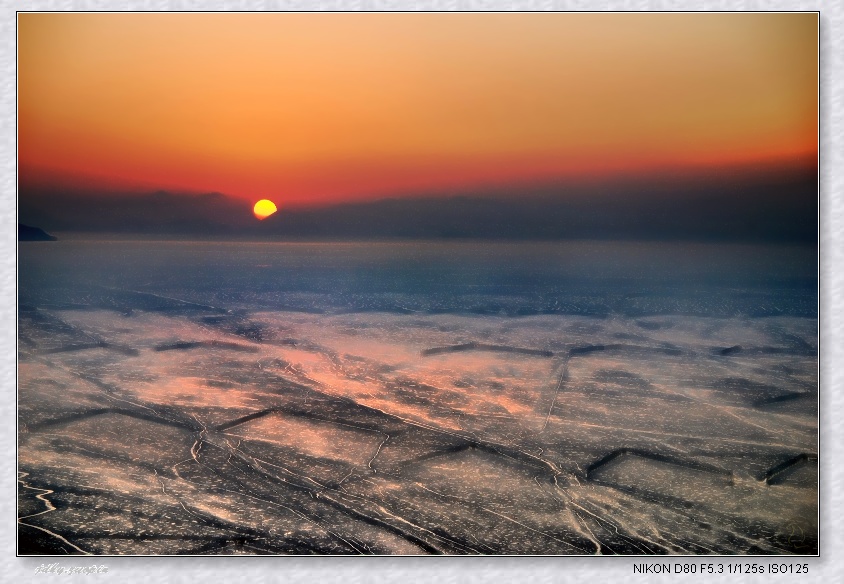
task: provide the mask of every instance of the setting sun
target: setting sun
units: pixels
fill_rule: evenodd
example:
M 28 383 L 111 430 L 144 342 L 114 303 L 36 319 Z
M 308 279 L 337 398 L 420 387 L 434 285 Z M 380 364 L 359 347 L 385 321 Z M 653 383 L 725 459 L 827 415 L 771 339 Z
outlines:
M 277 212 L 277 206 L 271 201 L 264 199 L 262 199 L 255 204 L 253 210 L 254 215 L 260 220 L 264 219 Z

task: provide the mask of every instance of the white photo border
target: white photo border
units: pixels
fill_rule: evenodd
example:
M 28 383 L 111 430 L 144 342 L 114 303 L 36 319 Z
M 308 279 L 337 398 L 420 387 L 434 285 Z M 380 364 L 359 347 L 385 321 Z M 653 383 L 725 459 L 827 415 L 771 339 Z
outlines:
M 17 208 L 16 155 L 17 105 L 16 49 L 17 11 L 516 11 L 819 11 L 820 90 L 819 95 L 819 420 L 821 431 L 819 503 L 819 557 L 793 559 L 791 563 L 809 563 L 809 574 L 784 576 L 742 574 L 728 578 L 735 583 L 768 582 L 777 579 L 808 582 L 832 581 L 843 565 L 838 551 L 844 548 L 844 537 L 836 519 L 844 514 L 844 472 L 836 459 L 842 454 L 844 407 L 844 379 L 839 363 L 844 360 L 843 317 L 844 278 L 838 266 L 844 265 L 844 170 L 844 90 L 842 84 L 844 45 L 844 4 L 777 0 L 759 1 L 487 0 L 352 1 L 260 0 L 15 0 L 0 6 L 0 186 L 0 350 L 0 437 L 6 453 L 0 460 L 0 580 L 30 582 L 55 580 L 55 574 L 35 572 L 39 566 L 54 564 L 67 568 L 78 566 L 107 566 L 108 573 L 63 576 L 77 582 L 194 582 L 198 581 L 307 582 L 357 584 L 367 582 L 497 583 L 515 581 L 532 584 L 603 581 L 646 582 L 692 579 L 696 582 L 715 582 L 717 576 L 682 574 L 652 576 L 633 573 L 633 563 L 686 563 L 727 562 L 726 558 L 556 557 L 316 557 L 265 558 L 143 557 L 16 557 L 16 444 Z M 767 558 L 753 558 L 753 563 L 773 563 Z

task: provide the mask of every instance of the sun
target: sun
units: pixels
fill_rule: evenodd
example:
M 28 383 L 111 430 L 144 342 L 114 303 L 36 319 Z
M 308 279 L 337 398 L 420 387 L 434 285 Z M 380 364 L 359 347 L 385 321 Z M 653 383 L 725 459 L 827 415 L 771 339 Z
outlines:
M 275 213 L 276 213 L 277 209 L 276 205 L 270 200 L 262 199 L 257 202 L 254 206 L 253 211 L 254 214 L 257 219 L 262 220 L 266 218 Z

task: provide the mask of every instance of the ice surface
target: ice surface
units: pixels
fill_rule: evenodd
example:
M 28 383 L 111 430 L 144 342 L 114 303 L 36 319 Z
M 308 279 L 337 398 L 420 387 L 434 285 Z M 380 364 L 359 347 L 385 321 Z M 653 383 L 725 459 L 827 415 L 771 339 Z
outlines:
M 87 242 L 60 242 L 22 249 L 19 326 L 19 551 L 23 553 L 164 554 L 711 554 L 813 554 L 817 552 L 817 294 L 811 249 L 731 247 L 727 262 L 723 245 L 688 249 L 690 265 L 658 246 L 625 248 L 580 244 L 454 247 L 452 255 L 438 243 L 394 250 L 375 244 L 258 247 L 254 244 L 118 243 L 105 250 Z

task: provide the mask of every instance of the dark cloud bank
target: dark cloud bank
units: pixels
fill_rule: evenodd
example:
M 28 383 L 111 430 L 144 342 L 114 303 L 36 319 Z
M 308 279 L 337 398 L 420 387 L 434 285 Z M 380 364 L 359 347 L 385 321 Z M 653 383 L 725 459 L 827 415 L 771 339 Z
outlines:
M 284 209 L 260 223 L 253 218 L 248 203 L 219 194 L 188 195 L 163 192 L 145 194 L 113 193 L 20 186 L 18 201 L 19 222 L 53 232 L 79 232 L 220 238 L 289 239 L 463 238 L 529 240 L 590 239 L 745 241 L 812 243 L 817 241 L 818 188 L 816 171 L 787 169 L 758 172 L 669 177 L 585 184 L 562 184 L 520 188 L 504 188 L 448 195 L 404 197 L 307 209 Z

